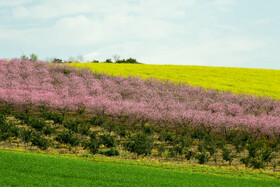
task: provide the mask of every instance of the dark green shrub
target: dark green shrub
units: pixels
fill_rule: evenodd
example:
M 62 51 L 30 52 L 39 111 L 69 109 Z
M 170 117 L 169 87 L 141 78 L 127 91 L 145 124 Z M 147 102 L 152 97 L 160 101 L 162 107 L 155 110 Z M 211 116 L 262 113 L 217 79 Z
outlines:
M 172 154 L 175 158 L 176 157 L 179 155 L 183 155 L 184 151 L 184 147 L 180 145 L 176 144 L 178 145 L 175 145 L 170 148 L 170 152 L 172 152 L 171 156 Z
M 201 152 L 206 152 L 206 147 L 205 142 L 201 141 L 199 141 L 198 147 L 198 151 Z
M 84 148 L 86 149 L 90 149 L 88 150 L 93 154 L 99 153 L 98 152 L 99 148 L 101 144 L 100 143 L 99 139 L 97 137 L 97 132 L 94 132 L 90 134 L 90 140 L 89 142 L 85 142 L 84 144 Z
M 63 123 L 64 127 L 76 133 L 78 132 L 79 121 L 78 120 L 74 120 L 70 119 L 69 120 L 65 120 Z
M 0 129 L 1 127 L 1 126 L 6 124 L 6 116 L 4 114 L 0 114 Z
M 28 124 L 30 120 L 31 117 L 27 114 L 25 113 L 16 113 L 14 116 L 15 118 L 21 121 L 21 124 Z
M 26 143 L 29 143 L 30 142 L 32 138 L 32 134 L 33 134 L 35 133 L 31 130 L 26 129 L 24 128 L 20 128 L 19 133 L 19 137 L 21 140 L 22 141 Z
M 165 152 L 166 148 L 165 150 L 165 146 L 162 142 L 162 144 L 157 145 L 157 150 L 160 157 L 162 157 L 162 154 Z
M 106 59 L 105 62 L 108 63 L 112 63 L 112 60 L 110 59 Z
M 30 60 L 34 62 L 36 62 L 38 60 L 38 56 L 36 54 L 32 53 L 30 56 Z
M 9 124 L 9 132 L 10 132 L 12 137 L 18 137 L 19 132 L 19 128 L 12 122 L 7 123 Z
M 43 133 L 46 135 L 50 136 L 56 132 L 56 128 L 52 127 L 50 126 L 52 125 L 46 125 L 43 129 Z
M 31 118 L 29 121 L 28 125 L 37 130 L 38 131 L 43 131 L 41 130 L 45 127 L 46 123 L 44 119 L 38 118 Z
M 115 131 L 116 128 L 115 125 L 111 120 L 107 119 L 106 121 L 105 119 L 101 126 L 103 128 L 109 132 L 109 133 L 113 131 Z
M 127 131 L 125 127 L 126 126 L 120 125 L 119 124 L 117 128 L 116 126 L 116 132 L 120 137 L 125 138 L 123 137 L 127 136 Z
M 127 63 L 136 64 L 140 64 L 140 63 L 136 61 L 138 60 L 131 58 L 127 58 L 129 59 L 124 60 L 126 59 L 120 60 L 116 60 L 116 63 Z
M 148 135 L 153 135 L 154 133 L 154 126 L 150 125 L 146 126 L 144 126 L 143 129 L 144 133 Z
M 62 63 L 64 61 L 62 59 L 54 58 L 52 62 L 55 63 Z
M 194 128 L 192 132 L 192 138 L 201 140 L 205 138 L 206 136 L 207 138 L 207 134 L 206 130 L 198 126 L 194 127 Z
M 237 155 L 232 152 L 233 151 L 229 149 L 225 146 L 222 150 L 222 154 L 223 160 L 230 162 L 229 163 L 229 165 L 231 165 L 234 158 L 236 158 Z
M 41 134 L 33 132 L 31 141 L 32 145 L 32 146 L 36 146 L 41 149 L 44 150 L 46 150 L 49 146 L 48 140 L 42 137 Z
M 115 148 L 111 148 L 111 149 L 103 151 L 99 151 L 99 153 L 107 156 L 119 156 L 120 154 L 119 150 Z
M 115 137 L 108 133 L 104 133 L 104 134 L 100 136 L 100 138 L 101 144 L 102 144 L 108 148 L 110 148 L 116 146 L 116 141 Z
M 90 124 L 89 124 L 85 122 L 80 122 L 78 129 L 78 132 L 83 135 L 89 135 L 90 131 Z
M 168 144 L 171 144 L 173 141 L 174 137 L 172 136 L 174 136 L 172 132 L 163 130 L 163 132 L 162 130 L 158 139 L 159 141 L 164 142 Z
M 106 120 L 106 117 L 104 116 L 100 116 L 94 115 L 89 121 L 89 123 L 95 126 L 102 126 L 103 122 L 104 124 Z
M 12 137 L 12 134 L 9 132 L 1 132 L 0 137 L 0 141 L 5 141 Z
M 248 151 L 249 153 L 249 157 L 250 157 L 254 158 L 259 156 L 262 149 L 263 147 L 264 149 L 264 143 L 260 141 L 255 141 L 253 142 L 247 146 Z
M 270 163 L 272 159 L 276 157 L 276 155 L 274 154 L 272 149 L 270 148 L 265 148 L 265 149 L 261 151 L 261 160 L 268 165 L 269 161 Z
M 132 58 L 128 58 L 126 61 L 126 63 L 140 64 L 141 63 L 137 62 L 137 60 Z
M 190 158 L 195 158 L 196 156 L 195 152 L 191 150 L 187 150 L 185 154 L 185 158 L 188 160 L 192 159 Z
M 127 142 L 125 142 L 124 146 L 128 151 L 136 153 L 138 155 L 150 155 L 153 147 L 154 146 L 153 139 L 149 136 L 145 134 L 141 133 L 138 133 L 138 134 L 131 136 Z
M 18 126 L 17 128 L 14 123 L 11 122 L 7 123 L 5 119 L 7 118 L 3 115 L 0 115 L 0 139 L 1 141 L 5 141 L 12 137 L 17 137 L 19 132 Z
M 245 158 L 241 158 L 240 161 L 247 167 L 249 167 L 250 162 L 250 158 L 248 157 L 243 157 Z
M 63 116 L 56 112 L 51 112 L 49 116 L 48 120 L 53 120 L 54 122 L 54 124 L 58 124 L 62 125 L 62 124 L 64 120 L 64 116 Z
M 5 105 L 4 107 L 0 108 L 0 115 L 3 114 L 4 115 L 8 115 L 12 114 L 12 107 L 9 105 Z
M 69 68 L 65 68 L 62 70 L 64 75 L 69 75 L 71 72 Z
M 75 132 L 68 130 L 64 130 L 62 133 L 58 134 L 58 136 L 54 139 L 57 141 L 61 143 L 63 143 L 68 144 L 72 146 L 76 146 L 79 145 L 79 141 L 78 137 L 77 137 Z
M 265 167 L 264 162 L 261 160 L 257 158 L 250 158 L 249 162 L 250 166 L 254 168 L 255 169 L 262 169 L 260 168 L 264 169 Z
M 83 115 L 81 114 L 85 113 L 86 109 L 84 106 L 79 106 L 76 111 L 79 115 Z
M 203 151 L 204 152 L 201 152 L 197 154 L 196 155 L 196 159 L 198 160 L 199 164 L 204 164 L 208 162 L 210 157 L 207 152 Z

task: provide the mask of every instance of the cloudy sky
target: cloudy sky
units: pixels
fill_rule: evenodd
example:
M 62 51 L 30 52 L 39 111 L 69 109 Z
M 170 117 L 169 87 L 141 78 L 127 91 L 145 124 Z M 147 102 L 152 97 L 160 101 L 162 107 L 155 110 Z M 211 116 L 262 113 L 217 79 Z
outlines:
M 24 54 L 28 55 L 35 53 L 43 60 L 52 57 L 60 58 L 66 60 L 71 56 L 75 57 L 82 55 L 85 60 L 104 60 L 116 54 L 124 58 L 132 57 L 144 63 L 151 64 L 170 64 L 193 65 L 221 66 L 280 69 L 280 14 L 279 10 L 280 0 L 164 0 L 40 0 L 0 0 L 0 58 L 8 58 L 19 57 Z

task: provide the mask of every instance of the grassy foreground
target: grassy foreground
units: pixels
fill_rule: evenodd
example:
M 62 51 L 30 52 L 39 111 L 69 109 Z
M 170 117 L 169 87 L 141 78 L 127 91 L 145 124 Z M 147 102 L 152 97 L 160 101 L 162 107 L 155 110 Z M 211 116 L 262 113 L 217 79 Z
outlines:
M 193 186 L 262 186 L 266 185 L 273 186 L 280 186 L 280 181 L 269 181 L 249 179 L 226 177 L 177 171 L 175 170 L 167 170 L 140 166 L 95 162 L 86 160 L 65 158 L 57 156 L 29 153 L 25 153 L 6 151 L 0 151 L 0 185 L 13 185 L 33 186 L 37 185 L 42 186 L 122 186 L 184 186 L 188 185 Z
M 94 63 L 72 63 L 71 65 L 78 67 L 86 67 L 90 68 L 95 72 L 107 73 L 116 76 L 121 75 L 125 77 L 130 75 L 137 76 L 144 78 L 152 77 L 160 79 L 186 83 L 193 86 L 201 86 L 208 89 L 211 88 L 219 90 L 223 90 L 230 91 L 234 93 L 243 93 L 261 96 L 268 96 L 273 98 L 280 99 L 280 70 L 259 69 L 239 68 L 214 67 L 198 66 L 163 65 L 130 64 L 95 63 Z

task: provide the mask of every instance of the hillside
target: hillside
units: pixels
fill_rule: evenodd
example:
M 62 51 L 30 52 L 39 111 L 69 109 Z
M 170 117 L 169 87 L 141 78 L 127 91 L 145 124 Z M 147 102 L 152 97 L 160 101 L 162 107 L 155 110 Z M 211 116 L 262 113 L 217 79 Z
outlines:
M 159 79 L 167 80 L 186 83 L 193 86 L 201 86 L 208 89 L 210 88 L 220 90 L 220 91 L 225 90 L 240 94 L 244 93 L 251 94 L 258 96 L 268 96 L 273 98 L 280 99 L 280 70 L 259 69 L 239 68 L 216 67 L 196 66 L 165 65 L 156 65 L 134 64 L 123 64 L 101 63 L 73 63 L 72 66 L 81 67 L 86 67 L 90 68 L 95 72 L 107 73 L 116 76 L 120 75 L 126 77 L 130 75 L 135 76 L 139 76 L 143 78 L 153 77 Z
M 18 147 L 31 150 L 43 150 L 47 152 L 76 154 L 105 155 L 131 159 L 148 158 L 160 161 L 168 161 L 184 163 L 206 164 L 218 167 L 225 166 L 244 167 L 279 171 L 280 147 L 280 101 L 267 97 L 242 96 L 222 91 L 217 91 L 212 89 L 206 90 L 202 88 L 179 83 L 134 77 L 111 76 L 106 74 L 94 73 L 85 69 L 78 69 L 67 65 L 51 66 L 44 62 L 34 62 L 27 60 L 14 59 L 8 62 L 0 60 L 0 144 L 1 148 L 12 147 Z
M 0 151 L 0 163 L 1 167 L 0 174 L 0 185 L 17 186 L 31 186 L 36 185 L 43 186 L 144 186 L 184 186 L 188 185 L 199 186 L 267 186 L 278 186 L 280 183 L 276 181 L 257 180 L 253 179 L 238 178 L 209 175 L 187 172 L 182 172 L 174 170 L 166 170 L 140 166 L 136 166 L 88 161 L 80 159 L 70 159 L 66 157 L 53 156 L 37 154 L 32 154 L 2 151 Z

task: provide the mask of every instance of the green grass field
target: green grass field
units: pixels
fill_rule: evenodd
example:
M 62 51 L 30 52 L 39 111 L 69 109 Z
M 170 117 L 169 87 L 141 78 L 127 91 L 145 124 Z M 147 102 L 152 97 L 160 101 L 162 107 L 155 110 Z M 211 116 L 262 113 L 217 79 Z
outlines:
M 214 67 L 198 66 L 161 65 L 132 64 L 94 63 L 73 63 L 72 65 L 78 67 L 86 67 L 91 68 L 95 72 L 107 73 L 116 76 L 121 75 L 125 77 L 130 75 L 139 76 L 143 78 L 154 77 L 154 78 L 186 83 L 193 86 L 201 86 L 208 89 L 211 88 L 219 90 L 223 90 L 230 91 L 234 93 L 244 93 L 259 96 L 268 96 L 273 98 L 280 99 L 280 70 L 259 69 L 239 68 Z
M 119 164 L 106 163 L 77 159 L 71 159 L 59 156 L 17 152 L 5 151 L 0 151 L 0 185 L 3 186 L 7 185 L 10 186 L 36 186 L 34 185 L 43 186 L 188 186 L 186 185 L 193 186 L 280 186 L 280 181 L 269 181 L 249 179 L 226 177 L 186 172 L 182 172 L 174 170 L 168 170 L 148 167 Z

